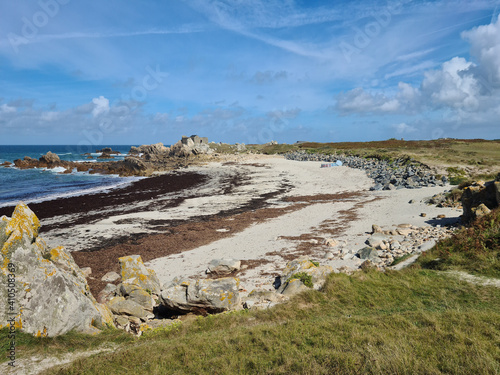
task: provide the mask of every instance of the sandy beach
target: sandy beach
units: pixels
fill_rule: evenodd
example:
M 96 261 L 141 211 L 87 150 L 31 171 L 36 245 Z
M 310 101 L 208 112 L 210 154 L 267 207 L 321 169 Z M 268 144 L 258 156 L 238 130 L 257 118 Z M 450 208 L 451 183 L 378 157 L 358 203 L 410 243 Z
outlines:
M 30 206 L 41 219 L 44 237 L 50 246 L 62 245 L 70 250 L 79 266 L 93 268 L 88 281 L 93 293 L 97 294 L 106 284 L 100 278 L 109 271 L 119 271 L 118 258 L 127 255 L 140 254 L 148 267 L 155 270 L 162 283 L 167 283 L 176 277 L 198 278 L 207 276 L 205 272 L 210 261 L 219 258 L 233 258 L 242 261 L 242 269 L 236 276 L 240 278 L 243 294 L 257 288 L 272 289 L 272 282 L 289 261 L 303 254 L 337 270 L 343 267 L 358 268 L 362 261 L 352 255 L 363 247 L 374 223 L 387 230 L 402 223 L 417 227 L 443 225 L 458 220 L 461 210 L 432 206 L 424 203 L 425 199 L 450 187 L 440 187 L 386 191 L 368 191 L 374 182 L 362 170 L 345 167 L 320 168 L 321 162 L 301 162 L 287 160 L 280 156 L 248 155 L 226 156 L 204 165 L 140 180 L 129 186 L 109 192 L 39 203 Z M 333 239 L 339 244 L 334 249 L 325 244 L 325 239 Z M 445 219 L 436 219 L 437 215 L 445 215 Z

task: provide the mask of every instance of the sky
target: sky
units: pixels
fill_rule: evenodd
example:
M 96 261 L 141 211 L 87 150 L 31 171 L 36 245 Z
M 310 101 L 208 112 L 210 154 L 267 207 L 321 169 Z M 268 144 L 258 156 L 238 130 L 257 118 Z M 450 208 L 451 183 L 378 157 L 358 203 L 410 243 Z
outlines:
M 183 135 L 198 134 L 216 142 L 263 143 L 275 140 L 281 143 L 304 141 L 330 142 L 399 139 L 475 138 L 500 139 L 500 0 L 377 1 L 265 0 L 102 0 L 0 0 L 0 144 L 70 144 L 90 147 L 117 144 L 175 143 Z

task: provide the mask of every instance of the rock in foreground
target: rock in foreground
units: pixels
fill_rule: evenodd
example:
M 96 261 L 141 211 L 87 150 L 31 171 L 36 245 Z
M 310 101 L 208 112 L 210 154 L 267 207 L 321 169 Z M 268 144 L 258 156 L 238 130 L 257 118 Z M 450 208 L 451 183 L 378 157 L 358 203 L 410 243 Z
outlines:
M 160 299 L 163 305 L 170 310 L 183 313 L 188 312 L 200 312 L 217 313 L 229 310 L 234 310 L 240 307 L 239 282 L 238 278 L 228 278 L 230 277 L 213 280 L 206 279 L 192 280 L 184 280 L 177 283 L 162 291 Z
M 98 332 L 98 328 L 113 324 L 111 313 L 107 307 L 97 303 L 91 294 L 84 275 L 69 253 L 62 246 L 51 250 L 38 235 L 40 223 L 37 217 L 26 205 L 21 203 L 16 208 L 11 219 L 4 216 L 0 219 L 1 270 L 3 277 L 9 280 L 9 289 L 1 287 L 0 298 L 2 309 L 0 313 L 0 327 L 13 326 L 25 332 L 38 336 L 57 336 L 72 330 L 88 333 Z

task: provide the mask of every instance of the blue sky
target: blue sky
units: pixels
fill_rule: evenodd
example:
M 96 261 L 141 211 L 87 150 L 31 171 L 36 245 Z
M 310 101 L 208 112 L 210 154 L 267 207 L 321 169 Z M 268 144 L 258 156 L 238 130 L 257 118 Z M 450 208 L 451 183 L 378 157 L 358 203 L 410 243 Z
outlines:
M 327 142 L 380 140 L 393 137 L 406 139 L 467 138 L 500 138 L 500 28 L 498 0 L 395 1 L 193 0 L 175 1 L 85 0 L 2 1 L 0 7 L 0 144 L 76 144 L 94 146 L 109 144 L 173 143 L 183 135 L 199 134 L 213 141 L 259 143 L 275 140 L 288 143 L 303 140 Z

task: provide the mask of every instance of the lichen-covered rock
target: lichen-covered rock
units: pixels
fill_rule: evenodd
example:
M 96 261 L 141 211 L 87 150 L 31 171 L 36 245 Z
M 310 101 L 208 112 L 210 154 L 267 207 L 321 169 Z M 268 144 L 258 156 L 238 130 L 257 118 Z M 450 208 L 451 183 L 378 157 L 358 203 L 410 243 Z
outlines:
M 140 255 L 133 255 L 119 258 L 119 264 L 120 262 L 122 280 L 130 284 L 135 284 L 147 291 L 159 295 L 161 290 L 160 283 L 154 271 L 146 268 Z
M 112 298 L 116 296 L 117 292 L 117 286 L 113 284 L 109 283 L 108 283 L 104 289 L 100 291 L 97 297 L 97 301 L 102 304 L 107 304 Z
M 107 272 L 101 279 L 101 281 L 108 282 L 112 283 L 112 282 L 116 281 L 122 277 L 117 273 L 113 271 L 109 271 L 111 272 Z
M 108 306 L 113 313 L 119 315 L 124 315 L 136 317 L 144 321 L 155 317 L 150 311 L 145 310 L 142 306 L 132 300 L 128 300 L 121 296 L 116 297 L 112 298 L 108 304 Z
M 293 279 L 288 282 L 287 282 L 282 294 L 286 296 L 291 296 L 300 293 L 309 289 L 310 288 L 306 287 L 302 281 L 298 279 Z
M 292 261 L 288 262 L 280 278 L 281 284 L 278 289 L 278 293 L 283 293 L 287 288 L 289 283 L 293 280 L 300 280 L 304 285 L 304 280 L 308 280 L 307 284 L 315 290 L 319 290 L 324 284 L 328 275 L 333 272 L 333 268 L 330 266 L 319 266 L 319 264 L 311 261 L 307 256 L 302 256 Z
M 239 292 L 239 279 L 235 278 L 222 278 L 213 280 L 207 279 L 200 279 L 195 281 L 189 280 L 180 281 L 177 285 L 172 286 L 161 293 L 160 300 L 163 305 L 169 309 L 178 312 L 194 312 L 203 311 L 215 313 L 239 308 L 241 303 Z
M 127 300 L 130 300 L 138 304 L 148 311 L 153 311 L 154 303 L 154 301 L 151 295 L 146 291 L 142 289 L 138 288 L 130 292 L 128 296 Z
M 0 288 L 0 305 L 10 309 L 2 308 L 0 312 L 0 328 L 9 324 L 8 319 L 14 318 L 15 326 L 25 332 L 40 336 L 56 336 L 72 330 L 83 332 L 96 332 L 95 328 L 113 324 L 109 310 L 104 306 L 98 304 L 91 294 L 83 274 L 71 257 L 63 248 L 49 249 L 41 238 L 37 237 L 40 223 L 37 217 L 25 204 L 21 203 L 16 208 L 11 219 L 3 217 L 0 221 L 1 270 L 4 277 L 13 280 L 11 284 L 14 291 L 8 296 L 6 288 Z

